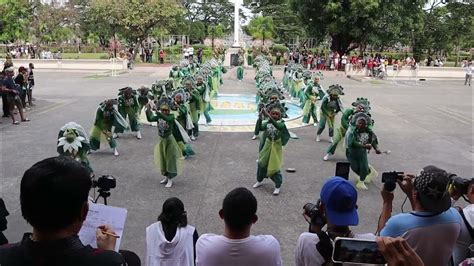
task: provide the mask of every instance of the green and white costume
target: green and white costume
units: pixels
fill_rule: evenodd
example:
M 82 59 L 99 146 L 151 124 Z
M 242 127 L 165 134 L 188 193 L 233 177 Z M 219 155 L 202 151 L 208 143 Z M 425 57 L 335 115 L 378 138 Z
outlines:
M 139 118 L 140 105 L 138 100 L 138 96 L 136 91 L 129 87 L 126 87 L 122 89 L 121 88 L 118 97 L 118 110 L 121 115 L 124 119 L 128 118 L 131 131 L 135 132 L 140 131 Z M 124 133 L 124 128 L 122 127 L 115 127 L 114 133 Z
M 157 122 L 159 138 L 159 142 L 155 145 L 154 152 L 154 158 L 156 167 L 157 167 L 162 175 L 170 179 L 175 177 L 182 172 L 181 150 L 174 136 L 173 132 L 177 130 L 174 114 L 164 115 L 159 112 L 146 111 L 148 122 Z
M 89 139 L 86 132 L 83 127 L 78 124 L 74 122 L 70 122 L 62 126 L 58 134 L 57 151 L 60 156 L 64 156 L 69 157 L 79 162 L 85 166 L 90 172 L 92 175 L 93 171 L 90 165 L 87 155 L 90 149 Z
M 275 188 L 279 189 L 281 187 L 283 180 L 281 173 L 281 168 L 283 164 L 283 146 L 285 146 L 290 138 L 290 135 L 283 120 L 281 119 L 276 121 L 269 117 L 268 120 L 262 123 L 260 129 L 262 133 L 262 142 L 260 146 L 257 169 L 257 181 L 262 182 L 264 178 L 270 178 L 275 184 Z M 271 105 L 269 107 L 270 111 L 275 108 L 280 108 L 278 102 Z
M 369 125 L 373 124 L 369 115 L 363 112 L 359 112 L 351 117 L 351 123 L 345 137 L 345 143 L 347 160 L 349 161 L 351 168 L 359 177 L 362 182 L 366 180 L 366 177 L 370 174 L 376 174 L 375 170 L 369 166 L 367 155 L 368 154 L 367 149 L 363 146 L 370 143 L 374 149 L 378 151 L 378 142 L 377 137 Z M 360 119 L 365 120 L 367 127 L 363 130 L 361 130 L 355 126 Z
M 327 95 L 323 97 L 320 110 L 321 111 L 320 116 L 319 127 L 317 133 L 318 137 L 322 133 L 327 123 L 329 129 L 329 137 L 333 137 L 334 133 L 334 125 L 335 117 L 337 113 L 343 110 L 342 104 L 339 98 L 340 95 L 344 95 L 342 86 L 335 84 L 337 85 L 331 85 L 327 91 Z
M 125 119 L 121 115 L 118 111 L 116 107 L 117 101 L 114 99 L 113 99 L 102 102 L 97 109 L 94 124 L 90 136 L 90 144 L 91 150 L 98 150 L 100 147 L 101 138 L 103 137 L 109 144 L 111 148 L 115 149 L 117 145 L 115 139 L 113 138 L 112 127 L 119 128 L 126 130 L 129 126 Z M 106 108 L 106 106 L 111 106 L 111 108 Z

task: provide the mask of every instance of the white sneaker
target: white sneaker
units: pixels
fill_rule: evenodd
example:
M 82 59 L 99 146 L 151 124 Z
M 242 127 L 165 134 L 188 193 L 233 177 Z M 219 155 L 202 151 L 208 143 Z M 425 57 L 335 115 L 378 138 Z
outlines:
M 333 143 L 333 139 L 334 138 L 330 137 L 329 142 L 332 143 Z
M 331 155 L 330 154 L 326 154 L 323 158 L 324 161 L 328 161 Z
M 320 142 L 320 136 L 318 134 L 316 137 L 316 142 Z
M 356 184 L 356 188 L 360 189 L 361 190 L 368 190 L 368 189 L 364 181 L 360 181 L 360 179 Z
M 119 156 L 120 155 L 117 149 L 115 147 L 113 150 L 113 155 L 115 156 Z
M 253 186 L 253 188 L 257 188 L 261 186 L 262 186 L 263 182 L 259 182 L 257 181 Z
M 309 125 L 307 124 L 309 123 L 304 123 L 304 122 L 300 125 L 305 126 Z
M 194 141 L 197 139 L 192 135 L 191 134 L 190 138 L 193 142 Z
M 318 127 L 318 123 L 314 123 L 313 125 L 314 127 Z
M 168 178 L 166 176 L 164 179 L 160 181 L 160 184 L 164 184 L 168 182 Z
M 280 191 L 280 188 L 275 188 L 272 194 L 275 195 L 279 195 Z
M 119 138 L 119 135 L 115 133 L 113 133 L 112 137 L 115 139 Z
M 257 135 L 255 135 L 250 139 L 254 140 L 257 139 Z
M 142 132 L 138 131 L 137 132 L 136 138 L 138 139 L 142 139 L 141 133 Z
M 206 122 L 206 126 L 208 126 L 212 125 L 212 122 Z
M 166 188 L 171 188 L 173 185 L 173 183 L 171 179 L 168 179 L 166 184 L 165 187 Z

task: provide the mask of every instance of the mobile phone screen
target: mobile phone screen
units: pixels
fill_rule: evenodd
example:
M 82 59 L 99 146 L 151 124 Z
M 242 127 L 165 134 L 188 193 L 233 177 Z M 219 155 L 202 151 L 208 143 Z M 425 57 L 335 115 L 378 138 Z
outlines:
M 347 180 L 349 179 L 350 167 L 350 163 L 346 162 L 337 162 L 336 165 L 335 175 L 343 178 Z
M 351 263 L 372 264 L 385 264 L 386 262 L 384 258 L 378 249 L 378 247 L 375 241 L 364 240 L 344 238 L 336 239 L 333 255 L 333 261 L 342 263 L 345 262 Z

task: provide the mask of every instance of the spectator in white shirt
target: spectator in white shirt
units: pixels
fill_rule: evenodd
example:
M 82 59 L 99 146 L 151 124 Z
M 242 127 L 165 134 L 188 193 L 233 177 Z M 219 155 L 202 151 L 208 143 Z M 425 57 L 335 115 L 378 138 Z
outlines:
M 172 266 L 176 265 L 185 266 L 194 266 L 195 244 L 198 238 L 198 234 L 195 228 L 187 224 L 187 215 L 184 209 L 184 205 L 180 199 L 174 197 L 166 200 L 163 205 L 162 212 L 158 218 L 158 222 L 154 223 L 146 228 L 146 266 Z
M 309 224 L 309 231 L 300 234 L 295 252 L 295 266 L 312 266 L 325 265 L 332 262 L 331 257 L 333 248 L 331 239 L 333 240 L 337 237 L 346 237 L 370 240 L 375 240 L 375 235 L 371 234 L 354 234 L 348 226 L 354 226 L 359 224 L 359 220 L 357 210 L 357 190 L 350 182 L 343 178 L 335 176 L 328 179 L 323 186 L 320 193 L 320 201 L 316 204 L 308 207 L 309 203 L 305 205 L 304 217 Z M 326 231 L 321 230 L 327 224 Z
M 465 82 L 464 86 L 465 85 L 469 84 L 467 85 L 471 86 L 472 75 L 474 70 L 474 68 L 472 64 L 472 62 L 473 61 L 469 62 L 465 68 L 466 73 L 465 78 Z
M 225 226 L 224 235 L 206 234 L 202 235 L 197 242 L 196 249 L 196 266 L 221 266 L 228 265 L 259 266 L 263 265 L 268 266 L 282 266 L 279 243 L 272 235 L 259 235 L 255 236 L 250 234 L 251 226 L 257 222 L 258 218 L 256 214 L 257 208 L 257 201 L 253 194 L 246 188 L 241 187 L 233 190 L 227 194 L 223 202 L 223 206 L 218 215 L 224 220 Z

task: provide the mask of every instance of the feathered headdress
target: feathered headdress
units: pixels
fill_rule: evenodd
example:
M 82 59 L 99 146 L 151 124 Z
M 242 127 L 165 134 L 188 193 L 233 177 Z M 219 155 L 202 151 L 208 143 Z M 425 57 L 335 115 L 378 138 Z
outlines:
M 364 106 L 365 112 L 367 112 L 371 109 L 370 105 L 370 101 L 366 98 L 360 97 L 361 98 L 357 98 L 356 101 L 352 103 L 352 106 L 356 107 L 360 105 Z
M 182 102 L 187 102 L 189 98 L 189 93 L 187 92 L 182 88 L 181 88 L 177 90 L 172 93 L 171 97 L 172 97 L 174 100 L 176 96 L 181 95 Z
M 160 109 L 166 109 L 170 110 L 171 109 L 175 109 L 175 107 L 174 100 L 170 97 L 167 95 L 163 95 L 157 100 L 155 100 L 155 108 L 159 110 Z
M 270 112 L 274 110 L 278 110 L 281 114 L 282 119 L 283 118 L 287 118 L 288 117 L 286 111 L 287 113 L 288 108 L 286 107 L 284 103 L 283 103 L 278 100 L 277 101 L 267 104 L 265 107 L 268 112 Z
M 336 84 L 329 86 L 329 87 L 326 91 L 328 95 L 338 96 L 340 95 L 344 95 L 343 88 L 343 87 L 338 84 Z
M 367 123 L 365 124 L 368 125 L 372 124 L 372 119 L 367 113 L 363 112 L 359 112 L 355 114 L 351 117 L 350 125 L 355 126 L 359 120 L 363 120 Z
M 195 78 L 194 80 L 193 76 L 189 75 L 185 77 L 182 80 L 182 85 L 185 85 L 187 83 L 191 83 L 194 87 L 195 83 Z

